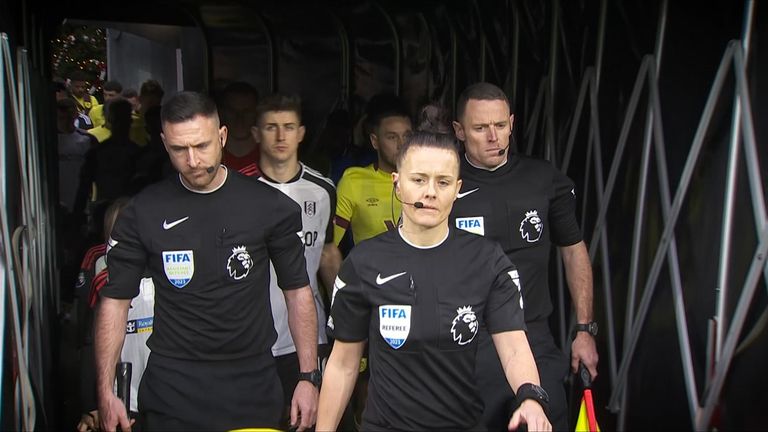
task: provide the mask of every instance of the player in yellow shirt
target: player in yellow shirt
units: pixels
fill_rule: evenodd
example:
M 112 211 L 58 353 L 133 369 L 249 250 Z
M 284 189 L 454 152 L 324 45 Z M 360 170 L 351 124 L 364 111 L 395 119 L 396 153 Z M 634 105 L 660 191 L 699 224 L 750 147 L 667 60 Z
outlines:
M 104 125 L 106 121 L 106 118 L 104 112 L 104 106 L 108 101 L 120 96 L 123 89 L 122 84 L 117 81 L 111 80 L 106 82 L 105 82 L 102 88 L 103 92 L 104 104 L 96 105 L 91 108 L 89 115 L 93 123 L 94 128 Z
M 122 91 L 121 96 L 130 102 L 132 106 L 132 112 L 131 116 L 132 120 L 130 132 L 129 136 L 131 140 L 141 147 L 143 147 L 148 144 L 148 134 L 144 117 L 140 110 L 139 94 L 135 89 L 129 88 Z
M 371 144 L 378 154 L 378 161 L 365 167 L 350 167 L 344 173 L 338 184 L 336 214 L 334 221 L 334 242 L 338 245 L 350 228 L 355 244 L 394 228 L 400 215 L 401 207 L 400 203 L 393 199 L 391 174 L 395 167 L 395 157 L 398 149 L 413 130 L 410 117 L 397 98 L 382 97 L 377 101 L 371 101 L 368 117 Z
M 88 93 L 88 78 L 84 73 L 76 72 L 70 76 L 70 92 L 77 104 L 79 112 L 88 115 L 93 106 L 98 105 L 98 100 L 92 95 Z
M 338 246 L 351 228 L 354 244 L 390 230 L 394 230 L 400 217 L 401 203 L 394 199 L 392 179 L 392 173 L 395 169 L 397 152 L 412 131 L 411 119 L 401 101 L 393 95 L 377 95 L 369 101 L 366 124 L 371 144 L 378 154 L 377 162 L 365 167 L 351 167 L 345 170 L 337 186 L 337 197 L 336 214 L 334 220 L 334 241 Z M 355 423 L 359 424 L 365 404 L 368 378 L 367 353 L 361 360 L 358 377 L 350 405 Z M 349 429 L 352 425 L 345 424 L 339 429 Z

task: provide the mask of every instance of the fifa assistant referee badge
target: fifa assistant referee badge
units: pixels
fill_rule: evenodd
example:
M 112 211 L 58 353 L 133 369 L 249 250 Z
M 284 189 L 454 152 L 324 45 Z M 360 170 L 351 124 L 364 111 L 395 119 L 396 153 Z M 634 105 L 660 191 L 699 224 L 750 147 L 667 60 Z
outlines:
M 518 407 L 524 401 L 528 399 L 533 399 L 541 405 L 546 415 L 549 415 L 549 397 L 546 391 L 541 387 L 532 383 L 525 383 L 519 387 L 515 395 Z
M 321 372 L 317 369 L 307 372 L 300 372 L 298 378 L 299 381 L 305 380 L 311 382 L 315 387 L 319 389 L 322 382 L 322 376 Z

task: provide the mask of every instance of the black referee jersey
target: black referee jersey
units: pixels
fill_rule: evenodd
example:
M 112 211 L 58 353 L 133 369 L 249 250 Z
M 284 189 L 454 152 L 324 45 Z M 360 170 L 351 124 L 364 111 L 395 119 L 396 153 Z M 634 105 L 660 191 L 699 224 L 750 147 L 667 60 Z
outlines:
M 486 325 L 491 333 L 524 329 L 521 299 L 516 282 L 516 271 L 498 245 L 476 236 L 451 228 L 446 239 L 436 246 L 422 249 L 405 241 L 398 231 L 389 231 L 357 245 L 344 262 L 335 284 L 328 331 L 337 340 L 350 342 L 368 340 L 371 369 L 367 403 L 363 417 L 364 425 L 402 430 L 447 429 L 466 429 L 477 425 L 482 406 L 473 383 L 478 330 L 481 325 Z
M 548 266 L 550 254 L 550 245 L 566 246 L 578 243 L 583 239 L 575 215 L 575 192 L 573 182 L 547 161 L 534 159 L 518 155 L 510 155 L 507 162 L 493 171 L 472 166 L 463 154 L 461 165 L 462 188 L 454 205 L 450 218 L 452 226 L 496 240 L 519 271 L 525 305 L 526 323 L 546 318 L 553 312 L 548 283 Z
M 135 197 L 121 213 L 110 238 L 108 256 L 109 282 L 100 294 L 109 297 L 125 299 L 136 296 L 144 268 L 148 268 L 156 288 L 154 332 L 147 343 L 152 352 L 167 357 L 188 360 L 234 360 L 269 352 L 276 338 L 269 298 L 270 258 L 274 264 L 280 287 L 287 290 L 300 288 L 308 284 L 305 262 L 300 209 L 296 203 L 279 191 L 257 180 L 229 170 L 224 184 L 214 192 L 202 193 L 189 190 L 175 176 L 149 187 Z

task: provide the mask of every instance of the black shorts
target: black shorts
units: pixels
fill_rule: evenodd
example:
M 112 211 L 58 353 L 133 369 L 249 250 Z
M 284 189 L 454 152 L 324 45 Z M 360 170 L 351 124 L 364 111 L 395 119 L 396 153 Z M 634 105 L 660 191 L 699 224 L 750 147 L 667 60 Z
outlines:
M 175 359 L 151 353 L 141 382 L 138 397 L 143 431 L 195 430 L 220 431 L 249 427 L 276 428 L 279 424 L 282 402 L 282 390 L 272 355 L 268 352 L 257 356 L 225 361 L 194 361 Z

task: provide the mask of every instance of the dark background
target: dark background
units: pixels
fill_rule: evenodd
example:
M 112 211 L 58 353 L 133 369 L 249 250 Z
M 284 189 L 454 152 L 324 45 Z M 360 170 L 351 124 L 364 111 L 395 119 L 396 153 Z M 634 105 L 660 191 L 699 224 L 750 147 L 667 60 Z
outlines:
M 661 129 L 672 197 L 676 192 L 717 71 L 730 41 L 742 39 L 747 1 L 716 2 L 610 1 L 589 0 L 363 1 L 342 0 L 310 2 L 292 0 L 249 2 L 197 1 L 109 2 L 61 1 L 52 6 L 37 0 L 0 2 L 0 31 L 8 34 L 11 49 L 26 48 L 30 61 L 32 94 L 43 172 L 51 165 L 55 126 L 52 105 L 49 42 L 64 18 L 102 22 L 164 24 L 199 33 L 203 46 L 179 46 L 199 66 L 185 74 L 186 88 L 214 93 L 229 81 L 247 80 L 264 92 L 296 92 L 303 98 L 308 131 L 301 157 L 328 174 L 340 154 L 365 143 L 357 125 L 369 97 L 383 91 L 399 93 L 414 112 L 426 102 L 439 102 L 452 109 L 457 95 L 466 85 L 483 79 L 505 88 L 513 105 L 517 151 L 548 158 L 561 168 L 569 155 L 567 172 L 576 182 L 580 218 L 587 242 L 591 241 L 601 200 L 609 200 L 605 228 L 607 250 L 595 253 L 595 314 L 599 324 L 600 376 L 594 386 L 598 418 L 603 430 L 694 429 L 680 354 L 691 356 L 698 400 L 702 403 L 708 391 L 708 320 L 714 315 L 735 82 L 731 64 L 703 141 L 675 228 L 689 344 L 680 348 L 669 265 L 665 259 L 630 366 L 625 409 L 617 413 L 607 407 L 622 360 L 627 316 L 635 315 L 665 226 L 655 152 L 651 157 L 641 240 L 638 245 L 638 289 L 632 309 L 628 309 L 632 248 L 650 84 L 646 79 L 628 135 L 611 196 L 601 196 L 618 144 L 634 86 L 645 56 L 655 55 L 659 30 L 664 29 L 657 81 L 662 116 L 653 123 Z M 765 330 L 766 280 L 762 273 L 739 338 L 754 334 L 732 359 L 711 428 L 730 430 L 762 430 L 767 423 L 768 334 Z M 32 336 L 38 342 L 29 356 L 38 405 L 38 429 L 68 429 L 74 422 L 62 397 L 68 391 L 58 368 L 56 287 L 43 289 L 45 307 Z M 759 240 L 753 209 L 762 203 L 752 198 L 742 146 L 737 183 L 725 322 L 730 323 Z M 768 4 L 755 2 L 747 70 L 751 115 L 754 123 L 764 202 L 766 178 L 766 77 L 768 73 Z M 6 211 L 12 228 L 20 225 L 19 173 L 13 141 L 14 121 L 6 111 L 8 160 L 3 172 L 9 184 Z M 6 324 L 2 410 L 3 429 L 14 429 L 12 349 Z M 553 288 L 563 307 L 551 320 L 557 338 L 564 342 L 570 318 L 568 298 L 558 294 L 558 272 L 553 270 Z M 577 123 L 579 89 L 590 76 L 596 104 L 587 99 Z M 590 120 L 597 121 L 596 135 L 590 134 Z M 569 135 L 574 130 L 572 152 L 568 151 Z

